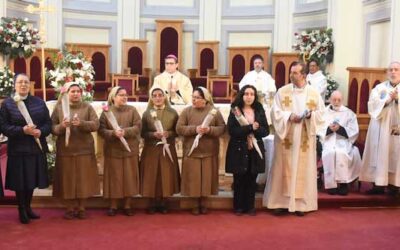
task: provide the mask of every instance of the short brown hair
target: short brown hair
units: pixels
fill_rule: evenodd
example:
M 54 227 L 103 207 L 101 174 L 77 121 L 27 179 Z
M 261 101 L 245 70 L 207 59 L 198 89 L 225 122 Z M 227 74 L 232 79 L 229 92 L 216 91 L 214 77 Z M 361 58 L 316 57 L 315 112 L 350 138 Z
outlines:
M 307 66 L 302 62 L 297 62 L 299 61 L 295 62 L 290 66 L 293 67 L 299 65 L 302 67 L 300 71 L 301 74 L 306 75 L 307 73 Z

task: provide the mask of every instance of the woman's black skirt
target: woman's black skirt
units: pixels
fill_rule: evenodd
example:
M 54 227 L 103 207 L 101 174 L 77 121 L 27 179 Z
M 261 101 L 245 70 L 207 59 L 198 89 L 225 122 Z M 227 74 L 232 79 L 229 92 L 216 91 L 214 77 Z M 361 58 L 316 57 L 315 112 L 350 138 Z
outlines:
M 49 184 L 48 177 L 47 163 L 46 154 L 40 153 L 41 154 L 23 155 L 18 156 L 14 155 L 8 155 L 7 163 L 6 182 L 5 188 L 11 190 L 15 191 L 24 190 L 31 190 L 37 188 L 47 188 Z

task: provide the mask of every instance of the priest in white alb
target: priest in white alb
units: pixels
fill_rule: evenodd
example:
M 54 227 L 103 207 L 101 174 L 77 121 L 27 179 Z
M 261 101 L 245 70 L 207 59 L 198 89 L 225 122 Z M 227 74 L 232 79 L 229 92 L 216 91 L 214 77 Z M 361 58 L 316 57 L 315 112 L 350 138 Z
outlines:
M 164 90 L 167 96 L 170 103 L 177 105 L 184 105 L 191 104 L 191 97 L 193 89 L 190 79 L 182 73 L 178 71 L 178 58 L 174 55 L 170 54 L 165 59 L 165 71 L 157 76 L 155 77 L 153 87 L 159 87 Z
M 274 214 L 279 215 L 289 212 L 293 212 L 299 216 L 303 216 L 305 212 L 317 210 L 317 176 L 316 153 L 316 134 L 324 123 L 323 116 L 325 105 L 318 91 L 306 83 L 306 74 L 305 70 L 306 66 L 302 63 L 294 63 L 290 70 L 290 78 L 292 82 L 280 88 L 275 96 L 271 114 L 272 120 L 276 134 L 274 143 L 275 157 L 268 179 L 263 199 L 263 205 L 270 209 L 274 209 Z
M 253 63 L 254 69 L 246 74 L 242 79 L 239 84 L 239 89 L 246 85 L 250 85 L 254 86 L 257 90 L 258 94 L 258 99 L 263 105 L 266 112 L 267 119 L 269 124 L 271 124 L 270 112 L 272 105 L 274 96 L 276 92 L 276 88 L 275 81 L 270 74 L 263 70 L 263 66 L 264 62 L 263 58 L 260 56 L 254 56 Z
M 348 184 L 358 178 L 361 167 L 361 159 L 359 151 L 357 147 L 353 145 L 359 134 L 359 130 L 357 118 L 354 112 L 342 104 L 343 99 L 342 94 L 338 91 L 334 91 L 331 95 L 330 102 L 325 111 L 325 125 L 319 134 L 323 145 L 322 158 L 324 173 L 324 184 L 329 194 L 333 195 L 335 194 L 344 195 L 348 195 Z
M 308 68 L 309 72 L 306 79 L 307 83 L 314 87 L 320 94 L 325 103 L 325 97 L 327 89 L 327 79 L 325 75 L 322 72 L 319 67 L 319 62 L 313 59 L 308 62 Z
M 374 187 L 366 192 L 369 194 L 384 194 L 386 187 L 389 195 L 396 195 L 399 193 L 400 181 L 400 160 L 399 156 L 400 150 L 400 109 L 399 105 L 400 71 L 400 62 L 391 62 L 387 70 L 388 80 L 378 84 L 372 91 L 368 103 L 368 111 L 371 117 L 370 123 L 368 129 L 361 170 L 360 180 L 373 183 Z

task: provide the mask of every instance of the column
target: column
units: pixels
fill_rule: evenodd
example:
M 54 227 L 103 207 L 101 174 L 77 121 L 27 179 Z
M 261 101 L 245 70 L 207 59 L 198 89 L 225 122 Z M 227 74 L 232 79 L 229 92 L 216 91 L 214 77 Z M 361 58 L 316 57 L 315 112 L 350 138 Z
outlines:
M 140 1 L 124 0 L 118 0 L 118 25 L 117 38 L 118 36 L 117 43 L 117 72 L 122 72 L 122 39 L 140 39 Z
M 364 42 L 363 35 L 363 14 L 362 12 L 363 8 L 361 0 L 342 1 L 332 0 L 328 0 L 328 27 L 333 29 L 333 39 L 335 47 L 334 54 L 334 62 L 327 69 L 340 84 L 338 89 L 343 93 L 345 102 L 347 103 L 348 85 L 349 72 L 345 69 L 348 67 L 356 67 L 363 66 L 362 63 Z
M 275 2 L 275 22 L 274 31 L 273 52 L 292 52 L 292 44 L 294 35 L 293 32 L 293 16 L 295 0 L 280 0 Z
M 62 9 L 62 0 L 47 0 L 46 5 L 50 6 L 53 8 L 53 12 L 47 12 L 45 15 L 46 22 L 47 40 L 46 48 L 51 48 L 62 49 L 63 30 L 62 21 L 63 12 Z
M 222 5 L 222 1 L 218 0 L 200 0 L 200 4 L 199 31 L 199 41 L 221 41 L 221 25 Z
M 392 61 L 400 61 L 400 34 L 399 30 L 400 24 L 400 14 L 399 16 L 400 10 L 400 2 L 397 0 L 392 0 L 391 3 L 391 46 L 390 57 Z

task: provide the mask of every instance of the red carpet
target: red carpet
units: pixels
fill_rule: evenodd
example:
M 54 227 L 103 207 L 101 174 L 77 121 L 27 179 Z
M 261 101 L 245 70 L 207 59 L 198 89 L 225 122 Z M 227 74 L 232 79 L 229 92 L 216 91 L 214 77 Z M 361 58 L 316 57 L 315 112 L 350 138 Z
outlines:
M 386 249 L 399 249 L 400 241 L 400 209 L 325 209 L 309 214 L 302 218 L 291 215 L 280 217 L 276 217 L 264 211 L 260 211 L 256 217 L 244 216 L 238 217 L 227 211 L 212 211 L 209 215 L 196 217 L 184 211 L 176 212 L 166 215 L 148 215 L 141 211 L 131 218 L 121 215 L 112 218 L 104 215 L 105 210 L 89 210 L 90 218 L 82 221 L 78 220 L 68 221 L 61 218 L 64 210 L 56 209 L 36 209 L 43 218 L 28 225 L 22 225 L 17 222 L 17 212 L 15 208 L 0 208 L 0 249 L 37 249 L 41 248 L 50 249 Z

